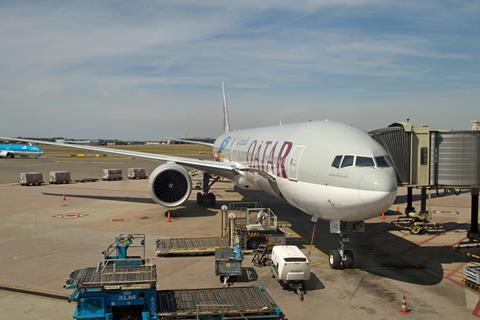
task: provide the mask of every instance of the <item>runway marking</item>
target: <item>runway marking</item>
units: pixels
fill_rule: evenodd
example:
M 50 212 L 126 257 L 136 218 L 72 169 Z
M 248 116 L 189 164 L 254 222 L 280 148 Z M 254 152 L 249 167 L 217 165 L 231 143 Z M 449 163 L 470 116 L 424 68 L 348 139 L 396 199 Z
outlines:
M 423 240 L 419 242 L 412 242 L 412 245 L 409 247 L 401 251 L 396 253 L 397 254 L 403 254 L 425 244 L 438 237 L 442 235 L 444 235 L 448 232 L 456 229 L 458 227 L 454 227 L 452 228 L 446 229 L 435 234 L 426 239 Z M 460 224 L 461 225 L 466 224 L 470 221 L 467 221 Z
M 476 305 L 473 311 L 472 310 L 472 315 L 474 315 L 476 317 L 480 318 L 480 298 Z
M 450 245 L 453 247 L 457 245 L 462 242 L 468 238 L 468 236 L 466 236 L 457 241 Z
M 318 248 L 314 245 L 305 245 L 305 248 L 310 249 L 308 250 L 312 249 L 316 251 L 317 251 L 317 253 L 327 258 L 329 258 L 329 255 L 324 252 Z
M 292 234 L 294 238 L 300 238 L 304 240 L 305 240 L 302 236 L 297 233 L 297 232 L 290 228 L 284 228 L 286 229 Z
M 467 263 L 461 263 L 461 264 L 450 271 L 445 277 L 450 278 L 454 275 L 459 272 L 460 269 L 464 267 Z
M 464 284 L 456 280 L 451 278 L 452 277 L 445 277 L 443 278 L 449 280 L 455 284 L 460 286 L 464 286 Z

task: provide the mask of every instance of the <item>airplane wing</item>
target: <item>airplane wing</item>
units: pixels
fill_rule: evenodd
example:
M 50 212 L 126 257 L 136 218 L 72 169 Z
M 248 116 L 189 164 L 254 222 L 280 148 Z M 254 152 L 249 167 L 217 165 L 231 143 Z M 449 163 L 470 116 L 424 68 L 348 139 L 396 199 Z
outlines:
M 171 138 L 167 138 L 167 140 L 177 141 L 178 142 L 182 142 L 190 144 L 195 144 L 208 146 L 213 147 L 214 144 L 213 143 L 209 143 L 205 142 L 192 140 L 182 139 Z
M 24 139 L 18 138 L 0 137 L 0 140 L 18 141 L 36 144 L 50 145 L 80 149 L 116 154 L 118 154 L 136 157 L 156 160 L 172 162 L 192 168 L 204 171 L 230 179 L 231 179 L 237 174 L 237 170 L 234 165 L 234 164 L 209 160 L 204 160 L 182 157 L 164 155 L 160 154 L 142 152 L 94 146 L 60 143 L 37 140 Z

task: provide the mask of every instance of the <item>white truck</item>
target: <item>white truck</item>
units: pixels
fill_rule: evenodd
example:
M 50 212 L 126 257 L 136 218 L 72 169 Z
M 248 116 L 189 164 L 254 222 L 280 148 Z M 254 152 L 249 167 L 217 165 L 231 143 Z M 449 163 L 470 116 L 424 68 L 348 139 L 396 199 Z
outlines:
M 308 258 L 305 255 L 297 246 L 285 245 L 280 246 L 274 246 L 272 250 L 271 259 L 271 268 L 273 277 L 277 279 L 284 289 L 292 289 L 298 294 L 301 300 L 303 300 L 303 296 L 305 292 L 305 284 L 310 278 L 310 267 Z

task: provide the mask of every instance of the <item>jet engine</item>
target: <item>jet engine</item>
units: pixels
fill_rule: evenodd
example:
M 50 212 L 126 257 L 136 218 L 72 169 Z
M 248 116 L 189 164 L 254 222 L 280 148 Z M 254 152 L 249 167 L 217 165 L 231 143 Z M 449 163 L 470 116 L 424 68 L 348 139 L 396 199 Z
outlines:
M 3 150 L 1 151 L 0 152 L 0 158 L 13 158 L 14 156 L 14 154 L 10 152 Z
M 190 195 L 192 187 L 191 179 L 186 169 L 178 164 L 170 162 L 168 162 L 157 167 L 150 176 L 149 181 L 149 188 L 152 199 L 159 204 L 166 207 L 175 207 L 180 205 L 186 201 Z

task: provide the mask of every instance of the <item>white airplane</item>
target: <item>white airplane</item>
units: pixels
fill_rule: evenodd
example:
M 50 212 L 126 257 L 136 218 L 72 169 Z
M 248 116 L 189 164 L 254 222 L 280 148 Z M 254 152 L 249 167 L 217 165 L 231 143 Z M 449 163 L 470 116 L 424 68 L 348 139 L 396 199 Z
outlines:
M 329 261 L 332 268 L 352 268 L 354 263 L 353 253 L 343 246 L 350 241 L 346 235 L 357 223 L 376 216 L 389 209 L 396 196 L 397 182 L 395 171 L 387 159 L 387 151 L 366 133 L 351 126 L 333 121 L 317 121 L 234 131 L 230 131 L 224 87 L 222 82 L 223 96 L 224 132 L 213 144 L 203 143 L 213 147 L 214 160 L 203 160 L 94 146 L 66 144 L 14 138 L 0 138 L 40 144 L 55 145 L 166 161 L 155 169 L 150 175 L 149 186 L 151 197 L 157 203 L 166 207 L 177 207 L 189 198 L 192 188 L 191 179 L 185 167 L 197 169 L 204 172 L 203 191 L 197 194 L 197 204 L 215 205 L 215 195 L 209 191 L 213 183 L 211 174 L 232 180 L 237 188 L 252 190 L 263 190 L 283 200 L 306 213 L 318 218 L 331 221 L 331 225 L 338 226 L 335 232 L 340 234 L 340 247 L 329 253 Z

